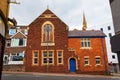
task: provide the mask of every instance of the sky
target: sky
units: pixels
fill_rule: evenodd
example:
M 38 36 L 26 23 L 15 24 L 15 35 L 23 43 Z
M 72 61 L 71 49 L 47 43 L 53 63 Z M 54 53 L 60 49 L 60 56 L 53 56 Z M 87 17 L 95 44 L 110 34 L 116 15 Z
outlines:
M 48 8 L 55 14 L 64 22 L 68 25 L 71 30 L 76 28 L 78 29 L 82 29 L 83 13 L 84 13 L 86 17 L 87 25 L 89 27 L 101 25 L 112 22 L 111 9 L 110 10 L 109 0 L 17 0 L 16 1 L 21 3 L 19 4 L 10 4 L 9 15 L 10 18 L 15 18 L 17 21 L 19 26 L 20 25 L 24 25 L 28 26 L 31 23 Z M 14 1 L 16 0 L 12 0 L 10 1 Z

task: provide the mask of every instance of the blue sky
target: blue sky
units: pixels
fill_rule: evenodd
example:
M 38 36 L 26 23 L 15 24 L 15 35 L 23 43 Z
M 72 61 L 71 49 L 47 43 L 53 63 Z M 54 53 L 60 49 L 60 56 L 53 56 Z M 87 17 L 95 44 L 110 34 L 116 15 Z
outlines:
M 19 4 L 10 4 L 10 10 L 9 17 L 12 18 L 14 17 L 17 21 L 19 26 L 20 25 L 28 25 L 42 13 L 47 9 L 47 6 L 49 6 L 49 9 L 54 13 L 63 21 L 68 25 L 70 29 L 75 29 L 73 28 L 81 29 L 82 27 L 83 11 L 85 14 L 86 18 L 88 27 L 90 27 L 100 25 L 106 23 L 108 23 L 112 21 L 111 11 L 109 3 L 109 0 L 17 0 L 16 1 L 21 3 Z

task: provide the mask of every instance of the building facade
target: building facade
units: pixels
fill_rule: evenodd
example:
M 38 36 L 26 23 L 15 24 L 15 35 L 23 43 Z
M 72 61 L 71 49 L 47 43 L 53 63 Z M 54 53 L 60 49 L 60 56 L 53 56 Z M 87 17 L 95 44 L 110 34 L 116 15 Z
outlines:
M 100 26 L 89 27 L 88 29 L 100 30 L 104 32 L 106 35 L 106 39 L 105 37 L 106 41 L 106 45 L 108 58 L 108 62 L 110 67 L 111 72 L 119 72 L 118 58 L 116 53 L 113 53 L 111 49 L 110 38 L 115 34 L 114 30 L 113 23 L 112 21 L 109 22 L 104 24 L 98 25 Z
M 113 18 L 115 33 L 116 34 L 112 36 L 110 41 L 112 46 L 112 50 L 115 54 L 116 52 L 118 56 L 119 67 L 120 69 L 120 43 L 119 45 L 120 37 L 120 22 L 119 24 L 120 18 L 120 7 L 119 9 L 120 4 L 120 0 L 110 0 L 111 5 L 111 9 Z
M 4 53 L 5 41 L 5 37 L 7 33 L 7 27 L 8 29 L 7 22 L 7 15 L 6 17 L 7 12 L 6 12 L 8 4 L 8 2 L 7 4 L 8 0 L 2 0 L 4 1 L 0 1 L 0 78 L 1 80 L 2 71 L 3 57 Z
M 35 20 L 27 27 L 29 27 L 27 39 L 26 53 L 25 56 L 25 70 L 29 72 L 41 72 L 62 73 L 66 73 L 73 72 L 78 73 L 97 74 L 106 74 L 106 72 L 109 73 L 109 70 L 107 56 L 105 40 L 105 34 L 101 31 L 97 31 L 77 30 L 69 31 L 69 29 L 67 25 L 62 21 L 52 12 L 48 9 L 45 11 Z
M 3 69 L 5 71 L 24 71 L 23 69 L 24 65 L 24 61 L 25 53 L 27 38 L 27 33 L 28 29 L 27 31 L 27 26 L 19 26 L 15 27 L 10 27 L 9 30 L 9 35 L 7 35 L 6 40 L 5 50 L 4 54 L 3 63 L 4 64 Z M 14 68 L 14 69 L 12 68 L 13 66 Z M 19 67 L 20 66 L 22 67 Z

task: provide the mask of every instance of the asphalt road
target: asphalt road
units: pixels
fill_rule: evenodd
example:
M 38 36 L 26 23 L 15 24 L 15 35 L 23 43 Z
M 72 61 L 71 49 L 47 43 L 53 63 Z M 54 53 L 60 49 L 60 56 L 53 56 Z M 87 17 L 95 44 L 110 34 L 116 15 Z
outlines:
M 120 80 L 120 78 L 118 77 L 114 77 L 104 76 L 106 77 L 102 76 L 104 77 L 92 76 L 83 76 L 85 75 L 81 76 L 67 75 L 68 76 L 64 75 L 47 75 L 41 74 L 43 75 L 39 74 L 17 74 L 13 73 L 15 74 L 11 73 L 13 74 L 7 73 L 8 74 L 4 73 L 3 72 L 2 79 L 3 80 Z

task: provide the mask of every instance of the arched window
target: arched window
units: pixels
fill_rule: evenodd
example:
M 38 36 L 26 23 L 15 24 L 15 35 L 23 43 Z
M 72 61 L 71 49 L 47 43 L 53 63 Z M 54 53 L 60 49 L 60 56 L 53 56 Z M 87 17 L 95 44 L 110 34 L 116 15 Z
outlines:
M 51 24 L 46 24 L 43 26 L 43 30 L 42 35 L 43 33 L 42 38 L 42 42 L 45 43 L 53 43 L 54 42 L 53 38 L 54 34 L 53 27 Z

